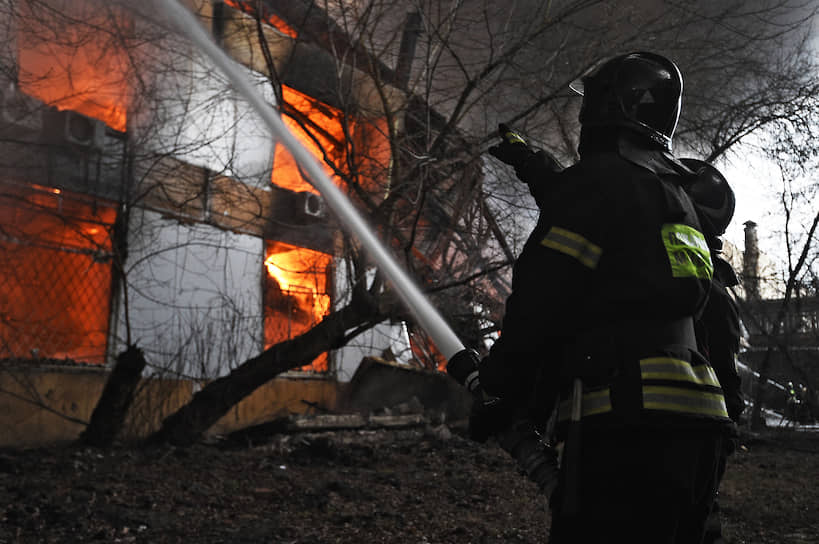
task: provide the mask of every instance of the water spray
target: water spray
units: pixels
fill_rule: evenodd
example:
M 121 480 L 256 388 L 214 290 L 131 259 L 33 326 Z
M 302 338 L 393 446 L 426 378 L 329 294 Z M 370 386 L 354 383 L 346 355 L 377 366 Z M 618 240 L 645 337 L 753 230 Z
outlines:
M 155 0 L 156 7 L 174 23 L 178 30 L 194 43 L 228 78 L 236 90 L 256 111 L 268 127 L 273 137 L 282 143 L 307 173 L 312 184 L 322 195 L 328 205 L 342 223 L 361 243 L 385 275 L 409 310 L 447 360 L 464 348 L 463 344 L 423 294 L 380 242 L 349 200 L 325 173 L 317 161 L 287 128 L 271 106 L 254 87 L 239 67 L 212 39 L 206 30 L 200 25 L 195 16 L 176 0 Z
M 348 199 L 332 182 L 314 158 L 289 131 L 270 106 L 254 88 L 247 77 L 227 55 L 217 46 L 191 13 L 175 0 L 157 0 L 156 4 L 194 44 L 198 46 L 228 77 L 236 89 L 256 110 L 273 134 L 288 150 L 309 175 L 311 181 L 341 222 L 362 244 L 379 266 L 412 314 L 450 363 L 447 369 L 448 373 L 483 401 L 477 370 L 477 354 L 466 349 L 448 325 L 382 245 Z M 553 449 L 542 442 L 530 420 L 520 420 L 496 436 L 502 448 L 517 460 L 519 468 L 538 486 L 542 493 L 550 496 L 558 480 L 557 456 Z

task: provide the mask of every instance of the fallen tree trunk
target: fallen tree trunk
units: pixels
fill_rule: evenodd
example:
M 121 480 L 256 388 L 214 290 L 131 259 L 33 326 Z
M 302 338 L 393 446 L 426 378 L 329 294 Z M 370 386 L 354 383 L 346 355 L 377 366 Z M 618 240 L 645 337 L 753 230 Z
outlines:
M 194 395 L 190 402 L 164 420 L 161 428 L 147 439 L 148 444 L 167 443 L 178 446 L 188 446 L 200 439 L 204 433 L 234 406 L 257 389 L 281 373 L 307 365 L 323 352 L 343 346 L 351 338 L 348 332 L 355 327 L 357 334 L 370 328 L 383 319 L 375 306 L 361 299 L 367 295 L 360 295 L 357 300 L 325 317 L 320 323 L 302 335 L 274 345 L 257 356 L 246 361 L 225 376 L 212 381 Z

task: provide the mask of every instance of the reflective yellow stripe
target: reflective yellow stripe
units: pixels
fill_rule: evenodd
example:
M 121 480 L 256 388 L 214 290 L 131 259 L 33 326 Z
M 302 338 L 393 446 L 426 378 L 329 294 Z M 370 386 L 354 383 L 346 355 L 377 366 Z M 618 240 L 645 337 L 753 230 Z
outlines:
M 667 357 L 656 357 L 639 360 L 643 380 L 652 379 L 682 381 L 702 385 L 721 387 L 713 369 L 710 365 L 706 364 L 697 365 L 695 366 L 686 361 Z
M 541 241 L 541 245 L 558 251 L 576 259 L 586 266 L 592 269 L 596 268 L 602 253 L 602 249 L 598 246 L 576 233 L 557 227 L 552 227 L 547 234 Z
M 673 277 L 677 278 L 684 277 L 693 277 L 705 279 L 710 279 L 713 274 L 713 265 L 710 258 L 710 252 L 703 234 L 694 228 L 683 224 L 666 224 L 661 228 L 662 239 L 668 255 Z
M 582 417 L 584 417 L 611 412 L 612 408 L 610 397 L 610 388 L 588 392 L 583 394 L 582 401 Z M 566 399 L 561 401 L 558 410 L 558 421 L 562 422 L 569 420 L 571 409 L 571 399 Z
M 609 412 L 612 410 L 609 387 L 599 391 L 590 392 L 583 395 L 583 409 L 582 413 L 583 417 Z
M 509 144 L 521 143 L 527 145 L 525 141 L 519 134 L 510 131 L 505 133 L 504 137 Z
M 712 416 L 728 418 L 724 398 L 722 394 L 673 387 L 659 386 L 643 386 L 643 405 L 645 409 L 666 411 L 698 415 Z

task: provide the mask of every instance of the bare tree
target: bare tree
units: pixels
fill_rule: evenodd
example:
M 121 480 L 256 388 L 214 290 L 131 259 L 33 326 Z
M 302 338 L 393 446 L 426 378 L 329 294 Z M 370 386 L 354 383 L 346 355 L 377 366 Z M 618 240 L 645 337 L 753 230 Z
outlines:
M 811 141 L 815 138 L 816 123 L 810 121 L 810 116 L 815 114 L 815 98 L 812 107 L 802 111 L 800 119 L 804 123 L 779 122 L 764 142 L 767 153 L 778 166 L 781 173 L 780 210 L 782 229 L 778 234 L 782 241 L 782 283 L 784 287 L 779 297 L 761 301 L 756 290 L 747 290 L 741 305 L 743 318 L 757 335 L 764 339 L 759 343 L 763 354 L 757 368 L 758 374 L 754 389 L 751 426 L 758 429 L 764 426 L 762 410 L 766 400 L 766 386 L 775 371 L 777 379 L 784 381 L 799 380 L 807 389 L 807 394 L 803 401 L 812 411 L 816 410 L 815 390 L 819 374 L 809 354 L 811 348 L 819 344 L 816 319 L 817 286 L 815 281 L 819 259 L 819 215 L 815 210 L 816 194 L 819 187 L 813 175 L 817 157 Z M 746 278 L 747 282 L 758 282 L 758 278 Z M 783 402 L 786 395 L 781 393 L 780 397 Z

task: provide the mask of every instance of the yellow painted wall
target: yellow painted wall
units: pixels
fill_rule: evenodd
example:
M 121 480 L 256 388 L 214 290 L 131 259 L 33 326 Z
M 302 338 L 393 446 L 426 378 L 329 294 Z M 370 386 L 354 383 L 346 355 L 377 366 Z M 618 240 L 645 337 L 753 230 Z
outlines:
M 19 367 L 0 367 L 0 447 L 32 447 L 76 440 L 89 420 L 109 373 L 107 369 L 92 367 L 23 366 Z M 337 405 L 341 384 L 332 380 L 283 377 L 265 384 L 231 410 L 213 426 L 209 433 L 223 434 L 284 415 L 309 413 L 313 410 L 310 403 L 333 411 Z M 186 380 L 149 379 L 142 382 L 130 411 L 122 437 L 126 439 L 142 437 L 157 429 L 162 420 L 191 398 L 196 384 Z
M 301 378 L 280 378 L 265 384 L 233 408 L 211 428 L 211 433 L 226 433 L 237 429 L 271 420 L 276 417 L 294 414 L 315 413 L 314 409 L 304 401 L 325 409 L 332 410 L 337 406 L 341 384 L 332 380 Z
M 58 371 L 41 368 L 25 368 L 1 367 L 0 372 L 0 447 L 32 446 L 76 439 L 85 426 L 65 418 L 71 418 L 82 421 L 89 420 L 95 404 L 101 393 L 108 374 L 105 370 L 92 367 L 67 367 Z

